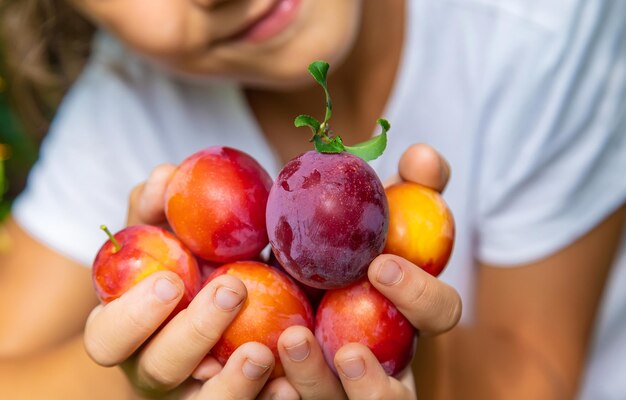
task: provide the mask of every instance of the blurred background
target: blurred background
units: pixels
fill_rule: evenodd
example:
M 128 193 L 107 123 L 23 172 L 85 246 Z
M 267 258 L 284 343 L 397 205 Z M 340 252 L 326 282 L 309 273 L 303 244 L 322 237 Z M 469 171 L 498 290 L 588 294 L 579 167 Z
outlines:
M 34 136 L 27 133 L 19 124 L 10 104 L 2 52 L 0 47 L 0 222 L 7 216 L 11 202 L 23 187 L 29 170 L 36 159 L 38 146 Z

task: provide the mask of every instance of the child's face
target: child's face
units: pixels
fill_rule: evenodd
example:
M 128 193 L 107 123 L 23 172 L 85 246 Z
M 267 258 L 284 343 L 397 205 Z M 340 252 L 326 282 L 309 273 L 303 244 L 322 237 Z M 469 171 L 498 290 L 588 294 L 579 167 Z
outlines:
M 323 59 L 331 63 L 338 62 L 352 45 L 358 27 L 362 0 L 71 0 L 79 9 L 99 26 L 113 33 L 129 46 L 152 59 L 178 72 L 235 79 L 247 84 L 278 88 L 291 86 L 309 78 L 305 68 L 314 59 Z

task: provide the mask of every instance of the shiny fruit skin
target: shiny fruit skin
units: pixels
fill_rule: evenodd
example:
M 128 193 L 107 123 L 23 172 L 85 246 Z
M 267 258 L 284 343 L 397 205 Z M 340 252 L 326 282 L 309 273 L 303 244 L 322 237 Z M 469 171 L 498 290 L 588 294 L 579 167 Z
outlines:
M 333 371 L 337 373 L 333 360 L 337 351 L 344 345 L 353 342 L 360 343 L 368 347 L 377 358 L 388 375 L 395 375 L 408 366 L 414 354 L 415 348 L 415 329 L 402 313 L 386 298 L 371 285 L 365 278 L 348 287 L 334 290 L 329 290 L 323 298 L 316 313 L 315 335 L 322 348 L 325 359 Z
M 313 310 L 317 310 L 316 309 L 325 293 L 326 293 L 326 290 L 313 287 L 307 285 L 299 281 L 294 280 L 297 285 L 301 288 L 306 295 L 309 300 Z M 268 263 L 271 267 L 275 268 L 281 272 L 290 276 L 278 261 L 273 253 L 270 253 Z
M 453 248 L 455 233 L 455 225 L 452 213 L 440 194 L 433 190 L 414 183 L 405 182 L 390 186 L 386 190 L 390 213 L 390 221 L 388 234 L 384 252 L 394 254 L 402 257 L 417 265 L 434 276 L 438 276 L 445 267 L 449 259 Z
M 349 153 L 327 154 L 310 151 L 295 158 L 285 165 L 271 189 L 267 206 L 267 231 L 274 254 L 285 270 L 297 280 L 309 286 L 324 289 L 344 287 L 364 276 L 371 261 L 382 252 L 388 226 L 388 208 L 383 186 L 373 169 L 363 160 Z
M 187 306 L 200 289 L 202 283 L 198 266 L 195 258 L 182 242 L 171 233 L 162 228 L 148 225 L 137 225 L 127 227 L 113 235 L 121 247 L 118 251 L 111 240 L 107 240 L 98 252 L 93 263 L 92 276 L 97 296 L 104 303 L 109 303 L 120 296 L 137 283 L 152 273 L 161 270 L 169 270 L 179 275 L 185 284 L 185 292 L 173 315 Z
M 224 263 L 251 258 L 259 254 L 268 242 L 265 224 L 265 210 L 272 179 L 257 161 L 245 153 L 228 147 L 214 146 L 194 153 L 180 164 L 171 177 L 166 188 L 165 209 L 167 220 L 176 234 L 190 249 L 196 255 L 214 263 Z
M 310 304 L 303 291 L 288 276 L 265 264 L 254 261 L 241 261 L 221 266 L 210 275 L 205 284 L 220 275 L 227 274 L 234 276 L 242 280 L 248 291 L 247 297 L 238 314 L 212 349 L 211 353 L 223 366 L 234 350 L 244 343 L 252 341 L 264 344 L 270 348 L 274 354 L 275 360 L 275 366 L 271 376 L 273 378 L 285 375 L 278 353 L 277 342 L 280 335 L 287 327 L 295 325 L 301 325 L 313 330 L 313 312 Z

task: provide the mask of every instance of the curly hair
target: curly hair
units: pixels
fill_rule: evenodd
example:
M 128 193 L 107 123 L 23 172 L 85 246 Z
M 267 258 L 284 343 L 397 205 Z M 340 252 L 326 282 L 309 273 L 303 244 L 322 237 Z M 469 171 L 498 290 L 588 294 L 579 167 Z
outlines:
M 6 71 L 8 87 L 12 103 L 26 131 L 41 138 L 47 129 L 52 115 L 61 98 L 80 72 L 90 52 L 90 45 L 94 30 L 94 26 L 71 7 L 66 0 L 0 0 L 0 43 L 4 57 L 3 67 Z

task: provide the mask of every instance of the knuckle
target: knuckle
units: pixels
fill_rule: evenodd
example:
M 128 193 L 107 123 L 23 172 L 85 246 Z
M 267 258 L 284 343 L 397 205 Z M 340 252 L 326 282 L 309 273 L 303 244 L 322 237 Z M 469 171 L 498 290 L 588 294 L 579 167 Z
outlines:
M 219 377 L 223 379 L 214 379 L 209 381 L 209 383 L 213 383 L 214 388 L 210 392 L 215 395 L 220 394 L 214 398 L 218 398 L 224 400 L 252 400 L 256 396 L 249 394 L 245 393 L 247 388 L 245 383 L 238 382 L 237 386 L 239 387 L 235 388 L 234 380 L 225 379 L 222 375 Z
M 431 284 L 428 279 L 419 279 L 414 281 L 407 292 L 407 305 L 410 310 L 420 310 L 427 306 L 431 302 L 429 298 L 431 290 Z
M 171 374 L 167 367 L 167 362 L 161 358 L 158 360 L 153 357 L 149 357 L 148 359 L 142 360 L 140 385 L 142 390 L 147 391 L 163 391 L 175 387 L 178 383 L 177 378 Z
M 117 365 L 121 360 L 117 357 L 109 344 L 100 336 L 95 336 L 85 340 L 85 349 L 90 358 L 99 365 L 105 367 L 111 367 Z
M 299 390 L 299 392 L 306 393 L 324 393 L 324 388 L 321 383 L 322 379 L 318 377 L 312 376 L 302 376 L 304 377 L 299 377 L 294 380 L 293 383 Z
M 200 316 L 187 314 L 187 324 L 193 340 L 195 342 L 205 344 L 214 344 L 221 338 L 221 332 L 217 330 L 215 325 L 205 316 Z
M 248 399 L 252 399 L 252 397 L 248 396 L 244 396 L 243 394 L 239 393 L 238 393 L 234 390 L 233 389 L 232 385 L 226 385 L 224 388 L 224 398 L 227 400 L 237 400 L 242 399 L 240 400 Z
M 123 324 L 126 325 L 128 330 L 137 334 L 147 335 L 153 332 L 157 328 L 149 323 L 144 316 L 145 312 L 138 311 L 131 307 L 127 312 L 123 314 Z
M 388 396 L 390 395 L 385 395 L 381 389 L 379 388 L 370 388 L 372 387 L 368 388 L 367 394 L 364 395 L 364 399 L 369 400 L 391 400 L 392 397 Z

